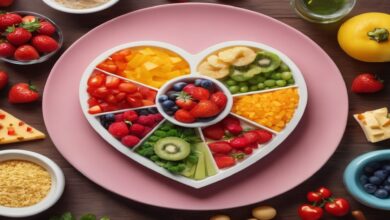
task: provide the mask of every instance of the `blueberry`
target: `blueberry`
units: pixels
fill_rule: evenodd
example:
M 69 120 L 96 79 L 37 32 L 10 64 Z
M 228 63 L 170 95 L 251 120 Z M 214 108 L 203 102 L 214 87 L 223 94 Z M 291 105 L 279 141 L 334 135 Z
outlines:
M 389 171 L 385 170 L 378 170 L 374 172 L 374 175 L 382 179 L 383 180 L 387 178 L 389 174 Z
M 162 103 L 162 107 L 165 109 L 171 109 L 174 105 L 175 107 L 175 102 L 174 102 L 171 100 L 167 100 Z
M 376 176 L 372 176 L 370 177 L 369 178 L 369 182 L 376 185 L 380 185 L 382 182 L 384 180 Z
M 197 120 L 200 122 L 208 122 L 216 118 L 214 117 L 210 117 L 206 118 L 198 118 Z
M 390 185 L 386 185 L 382 188 L 385 190 L 389 192 L 390 194 Z
M 168 111 L 165 111 L 165 113 L 171 116 L 175 113 L 174 112 L 170 110 L 166 110 Z
M 366 184 L 365 183 L 363 187 L 366 192 L 371 194 L 375 192 L 377 190 L 377 186 L 373 184 L 369 183 Z
M 177 112 L 175 111 L 179 110 L 179 108 L 176 104 L 175 106 L 173 106 L 170 110 L 174 112 Z
M 184 82 L 178 82 L 174 84 L 173 87 L 174 90 L 179 92 L 180 91 L 184 90 L 182 89 L 188 84 Z
M 100 121 L 103 127 L 108 128 L 110 124 L 114 122 L 115 120 L 115 115 L 111 113 L 112 114 L 108 114 L 100 116 Z
M 379 198 L 384 199 L 388 197 L 389 195 L 388 191 L 384 189 L 379 189 L 375 191 L 374 195 Z
M 175 101 L 179 95 L 179 93 L 175 91 L 169 91 L 167 94 L 169 99 L 173 101 Z
M 370 174 L 374 172 L 381 167 L 380 163 L 376 162 L 373 162 L 364 167 L 364 172 L 367 172 L 365 173 Z
M 141 115 L 148 115 L 149 113 L 150 112 L 146 109 L 142 109 L 138 111 L 138 114 Z
M 201 86 L 201 84 L 203 80 L 204 79 L 197 79 L 194 81 L 194 85 L 197 86 Z
M 201 87 L 208 89 L 212 89 L 212 88 L 214 84 L 212 81 L 205 79 L 201 81 Z
M 360 176 L 360 183 L 363 185 L 367 183 L 368 183 L 368 177 L 369 176 L 364 175 Z
M 155 108 L 149 108 L 147 109 L 149 113 L 154 114 L 158 113 L 157 109 Z
M 384 182 L 385 185 L 390 185 L 390 176 L 387 178 L 386 179 Z
M 162 95 L 158 98 L 158 102 L 161 103 L 167 100 L 168 100 L 168 96 L 166 95 Z
M 382 166 L 382 169 L 387 171 L 390 172 L 390 164 L 386 164 Z

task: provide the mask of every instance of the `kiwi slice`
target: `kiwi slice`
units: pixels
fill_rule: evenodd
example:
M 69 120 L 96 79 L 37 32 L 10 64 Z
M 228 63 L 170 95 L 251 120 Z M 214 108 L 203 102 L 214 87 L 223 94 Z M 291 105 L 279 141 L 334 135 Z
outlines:
M 254 66 L 249 69 L 250 70 L 244 71 L 234 70 L 230 77 L 234 80 L 240 82 L 246 81 L 251 79 L 255 76 L 261 73 L 262 72 L 262 68 L 258 66 Z
M 154 151 L 156 155 L 162 159 L 170 161 L 177 161 L 185 159 L 190 153 L 191 151 L 191 147 L 189 143 L 182 139 L 177 137 L 167 137 L 159 140 L 155 143 L 154 147 Z
M 257 53 L 256 61 L 257 65 L 258 65 L 262 68 L 262 72 L 267 73 L 265 72 L 270 72 L 276 69 L 281 65 L 281 61 L 279 57 L 275 54 L 270 52 L 264 51 L 262 51 Z

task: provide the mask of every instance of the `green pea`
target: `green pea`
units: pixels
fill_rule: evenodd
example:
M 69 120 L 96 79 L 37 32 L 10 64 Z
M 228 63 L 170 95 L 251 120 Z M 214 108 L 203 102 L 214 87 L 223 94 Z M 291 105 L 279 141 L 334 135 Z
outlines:
M 295 80 L 292 78 L 287 81 L 289 85 L 291 85 L 295 83 Z
M 258 85 L 257 86 L 259 90 L 261 90 L 265 88 L 265 87 L 264 83 L 258 83 Z
M 286 80 L 278 80 L 277 79 L 276 84 L 278 87 L 282 87 L 286 86 L 287 83 Z
M 267 79 L 265 77 L 261 76 L 257 76 L 256 79 L 258 83 L 262 83 Z
M 258 89 L 258 85 L 254 85 L 250 86 L 250 91 L 257 91 Z
M 272 73 L 273 72 L 266 72 L 268 73 L 263 73 L 264 77 L 268 79 L 269 78 L 271 77 Z
M 267 80 L 263 83 L 268 87 L 272 87 L 275 86 L 275 80 L 271 79 Z
M 240 87 L 248 86 L 249 85 L 245 82 L 241 82 L 237 85 Z
M 272 79 L 277 80 L 281 79 L 281 73 L 274 73 L 271 77 Z
M 240 87 L 235 85 L 234 86 L 230 86 L 229 89 L 229 91 L 233 94 L 238 93 L 240 89 Z
M 237 82 L 231 79 L 230 79 L 226 81 L 226 83 L 228 86 L 232 86 L 237 84 Z
M 258 82 L 258 81 L 256 77 L 254 77 L 247 82 L 252 85 L 256 85 Z
M 284 80 L 288 80 L 292 78 L 292 76 L 291 72 L 284 72 L 281 74 L 281 78 Z
M 282 63 L 279 68 L 281 71 L 289 71 L 290 70 L 288 66 L 284 63 Z
M 249 91 L 249 87 L 247 86 L 243 86 L 241 87 L 240 88 L 240 92 L 244 93 Z

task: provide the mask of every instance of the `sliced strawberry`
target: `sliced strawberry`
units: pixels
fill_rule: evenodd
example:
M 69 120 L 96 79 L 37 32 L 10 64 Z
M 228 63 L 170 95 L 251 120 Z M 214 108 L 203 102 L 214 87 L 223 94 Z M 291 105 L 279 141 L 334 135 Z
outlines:
M 203 132 L 204 136 L 210 139 L 215 140 L 220 140 L 224 137 L 225 133 L 224 129 L 221 123 L 216 123 L 218 124 L 212 125 L 203 129 Z

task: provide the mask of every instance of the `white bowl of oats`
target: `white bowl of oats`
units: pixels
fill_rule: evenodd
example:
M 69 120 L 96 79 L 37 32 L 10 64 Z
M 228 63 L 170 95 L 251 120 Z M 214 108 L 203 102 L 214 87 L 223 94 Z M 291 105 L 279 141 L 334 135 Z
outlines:
M 33 216 L 46 210 L 56 203 L 63 193 L 65 185 L 65 179 L 62 170 L 50 159 L 40 154 L 29 151 L 21 150 L 2 150 L 0 153 L 0 216 L 16 218 Z
M 84 14 L 97 12 L 106 9 L 110 7 L 119 1 L 120 0 L 76 0 L 78 1 L 72 0 L 43 0 L 43 2 L 47 4 L 49 6 L 57 10 L 69 13 L 80 14 Z

